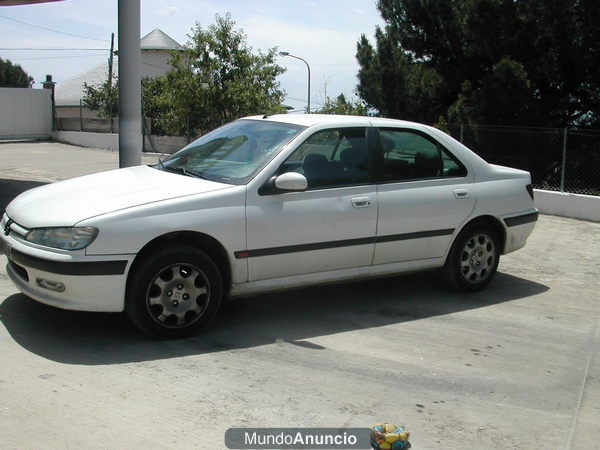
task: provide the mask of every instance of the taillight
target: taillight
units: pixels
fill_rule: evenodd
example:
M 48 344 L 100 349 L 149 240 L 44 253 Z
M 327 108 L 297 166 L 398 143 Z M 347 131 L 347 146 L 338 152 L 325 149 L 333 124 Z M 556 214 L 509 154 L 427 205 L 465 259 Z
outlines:
M 534 200 L 534 193 L 532 184 L 528 184 L 527 186 L 526 184 L 526 189 L 528 193 L 532 200 Z

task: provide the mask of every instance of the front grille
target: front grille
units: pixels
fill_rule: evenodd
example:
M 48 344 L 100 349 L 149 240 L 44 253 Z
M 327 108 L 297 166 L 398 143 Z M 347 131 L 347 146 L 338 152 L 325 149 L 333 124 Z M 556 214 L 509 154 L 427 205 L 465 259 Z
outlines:
M 9 264 L 13 271 L 23 279 L 28 282 L 29 282 L 29 276 L 27 270 L 23 267 L 11 261 L 10 260 Z
M 10 220 L 10 219 L 6 213 L 4 213 L 0 222 L 0 232 L 4 233 L 5 231 L 5 229 Z
M 1 229 L 0 231 L 6 235 L 10 235 L 24 240 L 29 230 L 15 222 L 5 213 L 2 219 L 1 225 Z

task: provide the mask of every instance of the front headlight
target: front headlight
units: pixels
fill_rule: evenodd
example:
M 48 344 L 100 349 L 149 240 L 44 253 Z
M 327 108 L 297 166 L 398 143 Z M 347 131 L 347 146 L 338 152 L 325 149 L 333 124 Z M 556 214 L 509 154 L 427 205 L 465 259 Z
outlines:
M 53 227 L 51 228 L 39 228 L 33 229 L 27 233 L 25 239 L 30 242 L 41 245 L 66 250 L 80 250 L 90 245 L 98 235 L 98 229 L 93 227 Z

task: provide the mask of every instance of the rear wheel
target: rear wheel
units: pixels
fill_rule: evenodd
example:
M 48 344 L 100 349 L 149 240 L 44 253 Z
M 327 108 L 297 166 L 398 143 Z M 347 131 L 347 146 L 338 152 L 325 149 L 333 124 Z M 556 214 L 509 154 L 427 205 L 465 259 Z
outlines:
M 444 267 L 444 278 L 451 287 L 463 291 L 477 291 L 481 289 L 491 281 L 496 273 L 500 255 L 500 242 L 496 232 L 492 227 L 484 223 L 476 223 L 466 226 L 457 237 L 451 249 Z
M 195 335 L 211 322 L 220 307 L 223 292 L 222 281 L 218 268 L 206 254 L 196 248 L 179 246 L 172 248 L 166 248 L 148 256 L 135 268 L 128 282 L 126 297 L 126 312 L 134 324 L 143 332 L 154 337 L 178 338 Z

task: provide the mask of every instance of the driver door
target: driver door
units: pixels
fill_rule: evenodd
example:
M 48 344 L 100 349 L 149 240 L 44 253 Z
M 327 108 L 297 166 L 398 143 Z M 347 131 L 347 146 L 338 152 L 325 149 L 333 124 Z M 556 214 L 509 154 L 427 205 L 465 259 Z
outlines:
M 377 213 L 377 197 L 375 184 L 371 184 L 370 159 L 366 136 L 368 127 L 324 129 L 316 132 L 300 145 L 282 165 L 276 174 L 292 171 L 301 173 L 307 178 L 309 185 L 307 191 L 269 194 L 260 195 L 258 191 L 248 192 L 246 209 L 247 221 L 247 251 L 245 255 L 248 259 L 249 280 L 254 281 L 367 266 L 372 263 L 375 244 Z

